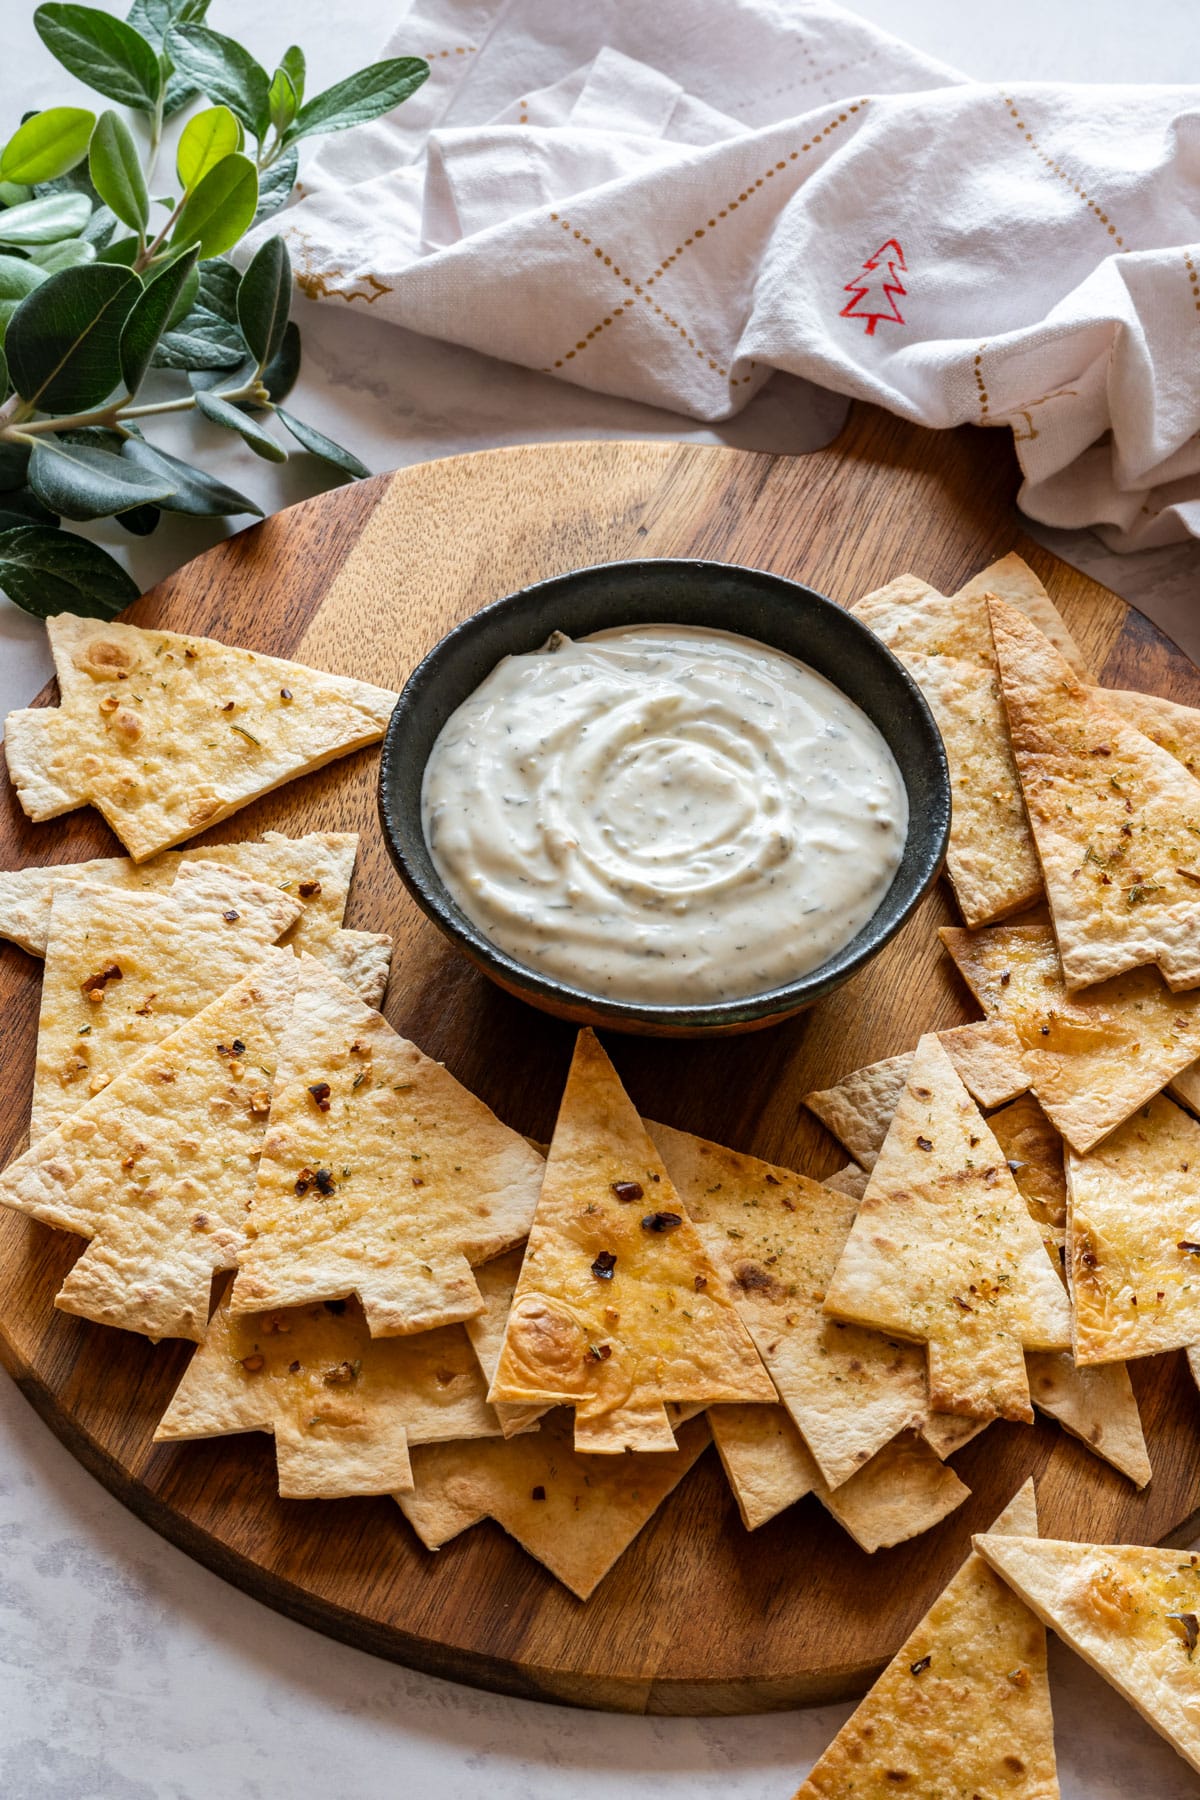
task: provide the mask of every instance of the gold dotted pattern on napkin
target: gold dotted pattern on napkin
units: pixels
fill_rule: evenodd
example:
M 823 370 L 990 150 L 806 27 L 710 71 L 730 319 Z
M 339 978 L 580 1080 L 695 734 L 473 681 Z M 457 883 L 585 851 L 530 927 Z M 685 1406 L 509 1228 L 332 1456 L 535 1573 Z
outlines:
M 1042 149 L 1027 126 L 1020 109 L 1010 96 L 1003 96 L 1004 103 L 1017 129 L 1022 132 L 1033 153 L 1062 181 L 1074 192 L 1095 216 L 1119 249 L 1124 250 L 1127 246 L 1107 213 L 1096 200 L 1088 195 L 1080 182 L 1073 177 L 1071 173 Z
M 730 378 L 728 369 L 703 346 L 698 344 L 687 328 L 649 292 L 676 262 L 738 209 L 750 203 L 766 183 L 804 155 L 816 149 L 851 117 L 869 104 L 865 98 L 841 112 L 809 140 L 764 170 L 761 175 L 690 232 L 669 254 L 663 255 L 651 274 L 638 281 L 626 273 L 606 250 L 557 212 L 549 213 L 549 222 L 572 234 L 582 247 L 589 249 L 619 283 L 631 291 L 551 365 L 544 365 L 544 372 L 553 372 L 586 351 L 592 342 L 641 301 L 690 347 L 699 360 L 735 387 L 752 381 L 758 364 L 751 362 L 749 375 Z
M 1192 300 L 1196 310 L 1200 312 L 1200 276 L 1193 258 L 1190 253 L 1184 252 L 1184 260 L 1190 285 Z

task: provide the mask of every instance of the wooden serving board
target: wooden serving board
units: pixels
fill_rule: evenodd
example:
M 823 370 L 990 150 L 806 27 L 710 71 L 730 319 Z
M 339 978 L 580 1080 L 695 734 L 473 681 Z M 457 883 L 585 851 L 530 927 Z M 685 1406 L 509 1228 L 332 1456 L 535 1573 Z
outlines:
M 973 1497 L 934 1533 L 870 1559 L 809 1498 L 754 1534 L 744 1532 L 714 1453 L 710 1450 L 584 1606 L 489 1522 L 430 1556 L 389 1499 L 318 1503 L 278 1500 L 272 1446 L 263 1435 L 155 1448 L 151 1434 L 191 1352 L 182 1342 L 158 1346 L 55 1311 L 52 1300 L 81 1243 L 0 1209 L 0 1354 L 32 1403 L 83 1464 L 153 1527 L 245 1590 L 305 1623 L 416 1667 L 508 1692 L 599 1707 L 671 1713 L 756 1711 L 861 1692 L 1027 1474 L 1034 1474 L 1047 1535 L 1152 1542 L 1188 1531 L 1196 1504 L 1200 1403 L 1178 1355 L 1133 1367 L 1155 1478 L 1143 1494 L 1053 1425 L 994 1426 L 955 1459 Z M 1012 504 L 1017 475 L 1007 436 L 975 430 L 933 434 L 864 408 L 830 450 L 794 459 L 655 443 L 529 446 L 430 463 L 318 497 L 253 527 L 195 560 L 138 602 L 131 619 L 219 637 L 395 687 L 448 627 L 491 599 L 544 576 L 607 558 L 688 555 L 745 562 L 796 577 L 844 603 L 910 568 L 948 592 L 993 558 L 1016 547 L 1042 576 L 1102 679 L 1200 705 L 1200 672 L 1140 614 L 1020 536 Z M 955 915 L 942 883 L 896 940 L 844 990 L 792 1022 L 764 1033 L 708 1043 L 609 1038 L 618 1069 L 644 1113 L 821 1177 L 844 1159 L 799 1102 L 805 1092 L 973 1014 L 934 933 Z M 358 829 L 363 845 L 347 923 L 395 933 L 397 947 L 386 1013 L 521 1131 L 548 1139 L 569 1060 L 573 1031 L 504 995 L 453 953 L 415 910 L 389 865 L 376 819 L 377 752 L 363 752 L 289 786 L 210 833 L 210 843 L 279 830 Z M 0 952 L 3 1065 L 0 1167 L 23 1146 L 39 987 L 39 965 L 7 943 Z M 120 848 L 90 810 L 31 826 L 0 780 L 0 868 L 75 860 Z

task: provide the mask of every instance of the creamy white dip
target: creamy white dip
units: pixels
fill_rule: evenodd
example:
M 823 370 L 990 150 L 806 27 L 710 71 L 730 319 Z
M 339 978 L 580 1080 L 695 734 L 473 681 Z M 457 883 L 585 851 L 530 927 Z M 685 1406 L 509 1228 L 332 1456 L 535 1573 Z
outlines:
M 603 998 L 656 1004 L 701 1004 L 749 996 L 782 985 L 820 965 L 855 935 L 882 902 L 901 858 L 907 830 L 907 796 L 898 767 L 877 728 L 846 695 L 809 667 L 764 644 L 726 632 L 665 625 L 620 628 L 573 642 L 558 634 L 539 652 L 506 657 L 446 722 L 430 753 L 422 783 L 423 826 L 435 867 L 460 908 L 494 944 L 533 969 Z

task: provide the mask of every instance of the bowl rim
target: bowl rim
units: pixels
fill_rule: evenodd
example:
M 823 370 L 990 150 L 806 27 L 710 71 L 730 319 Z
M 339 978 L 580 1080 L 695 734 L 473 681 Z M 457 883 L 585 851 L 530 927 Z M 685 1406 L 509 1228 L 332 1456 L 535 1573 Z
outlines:
M 847 608 L 794 578 L 752 565 L 695 557 L 613 558 L 569 569 L 529 584 L 486 603 L 442 635 L 409 673 L 393 709 L 381 747 L 377 810 L 390 859 L 417 906 L 461 951 L 508 990 L 545 1010 L 571 1010 L 611 1029 L 701 1035 L 783 1019 L 817 1001 L 847 981 L 895 937 L 931 889 L 942 868 L 950 835 L 951 779 L 943 739 L 923 691 L 900 659 Z M 921 860 L 913 890 L 884 931 L 872 934 L 872 927 L 894 889 L 895 877 L 870 917 L 849 942 L 813 970 L 779 986 L 747 996 L 696 1004 L 614 1000 L 535 970 L 498 946 L 461 910 L 435 868 L 422 832 L 421 847 L 433 879 L 413 862 L 395 826 L 393 802 L 402 783 L 400 742 L 444 655 L 488 622 L 556 589 L 617 571 L 703 571 L 751 578 L 837 613 L 856 631 L 902 689 L 921 720 L 936 778 L 944 796 L 943 817 Z M 910 801 L 909 837 L 913 820 Z

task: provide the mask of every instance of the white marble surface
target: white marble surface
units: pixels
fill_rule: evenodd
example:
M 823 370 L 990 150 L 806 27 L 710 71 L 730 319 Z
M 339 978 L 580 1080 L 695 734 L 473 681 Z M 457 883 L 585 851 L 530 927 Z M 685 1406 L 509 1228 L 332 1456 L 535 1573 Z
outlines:
M 735 1720 L 649 1720 L 586 1714 L 495 1697 L 416 1675 L 324 1640 L 260 1607 L 168 1546 L 126 1512 L 67 1455 L 7 1380 L 0 1383 L 0 1795 L 22 1800 L 316 1800 L 352 1790 L 364 1800 L 472 1800 L 485 1790 L 500 1800 L 633 1800 L 718 1793 L 728 1800 L 784 1800 L 848 1712 L 847 1707 Z M 842 415 L 837 399 L 803 415 L 797 386 L 778 378 L 731 427 L 716 430 L 573 389 L 346 313 L 301 306 L 306 361 L 293 407 L 379 468 L 518 440 L 640 435 L 798 451 L 828 440 Z M 1005 0 L 859 0 L 859 11 L 980 78 L 1171 81 L 1196 62 L 1195 0 L 1144 0 L 1134 16 L 1126 0 Z M 1067 1800 L 1180 1800 L 1200 1794 L 1200 1780 L 1075 1658 L 1053 1645 L 1052 1670 L 1062 1785 Z M 329 80 L 367 60 L 395 17 L 385 0 L 339 0 L 333 32 L 327 0 L 214 0 L 212 23 L 239 32 L 265 61 L 291 38 L 323 54 Z M 1197 546 L 1114 558 L 1087 534 L 1040 534 L 1061 554 L 1141 606 L 1200 658 Z M 25 0 L 4 0 L 5 57 L 0 61 L 0 132 L 11 129 L 22 109 L 67 97 L 28 22 Z M 273 511 L 322 485 L 303 458 L 278 471 L 212 430 L 205 446 L 232 479 Z M 0 712 L 27 699 L 49 669 L 40 628 L 0 600 Z M 145 584 L 210 544 L 224 528 L 191 521 L 134 544 L 116 530 L 98 534 L 124 551 Z M 196 441 L 189 426 L 175 426 L 176 442 Z M 719 40 L 721 0 L 712 0 L 715 39 Z

